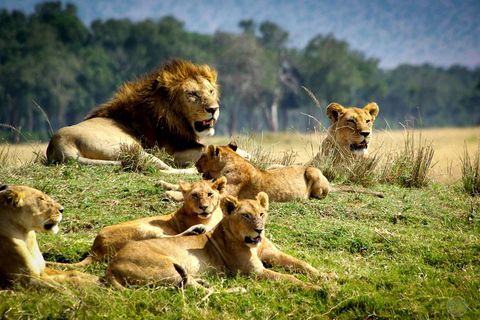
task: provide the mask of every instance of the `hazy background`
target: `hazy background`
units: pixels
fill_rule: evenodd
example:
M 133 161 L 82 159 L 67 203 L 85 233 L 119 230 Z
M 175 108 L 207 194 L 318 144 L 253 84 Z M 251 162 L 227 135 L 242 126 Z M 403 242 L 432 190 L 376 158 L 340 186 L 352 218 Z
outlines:
M 32 0 L 0 0 L 0 140 L 21 142 L 26 136 L 46 142 L 57 128 L 78 123 L 93 108 L 111 98 L 118 86 L 153 69 L 167 59 L 175 57 L 209 64 L 219 72 L 218 81 L 221 85 L 221 118 L 217 125 L 217 134 L 228 136 L 240 132 L 253 132 L 293 130 L 303 132 L 322 129 L 329 124 L 324 108 L 333 101 L 348 107 L 362 107 L 373 100 L 381 107 L 375 128 L 401 128 L 408 124 L 417 127 L 471 127 L 480 125 L 480 1 L 371 1 L 363 0 L 341 1 L 249 1 L 230 0 L 218 1 L 125 1 L 79 0 L 51 2 Z M 320 109 L 304 88 L 308 88 L 320 102 Z
M 212 34 L 218 30 L 233 32 L 239 32 L 238 21 L 252 19 L 256 21 L 268 20 L 274 22 L 290 33 L 289 45 L 303 48 L 314 35 L 333 33 L 337 39 L 346 40 L 353 49 L 359 50 L 370 56 L 380 58 L 380 67 L 392 68 L 402 63 L 420 64 L 425 63 L 446 67 L 455 64 L 473 67 L 480 64 L 480 1 L 476 0 L 342 0 L 338 1 L 322 0 L 213 0 L 206 1 L 179 0 L 71 0 L 78 8 L 78 16 L 88 25 L 95 19 L 128 18 L 134 21 L 139 21 L 147 18 L 157 19 L 166 15 L 172 15 L 184 22 L 186 30 Z M 1 0 L 0 6 L 9 9 L 20 9 L 28 13 L 34 12 L 34 4 L 42 2 L 37 0 Z

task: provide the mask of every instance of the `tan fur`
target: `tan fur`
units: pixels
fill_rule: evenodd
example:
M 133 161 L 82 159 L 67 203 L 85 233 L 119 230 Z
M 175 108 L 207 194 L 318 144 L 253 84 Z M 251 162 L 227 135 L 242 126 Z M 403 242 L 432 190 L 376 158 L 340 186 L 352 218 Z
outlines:
M 204 233 L 217 225 L 223 216 L 220 206 L 220 198 L 225 186 L 226 178 L 221 178 L 213 182 L 204 180 L 191 183 L 180 181 L 179 185 L 185 199 L 184 205 L 171 214 L 134 220 L 106 227 L 102 229 L 95 239 L 90 251 L 90 255 L 82 261 L 71 265 L 80 266 L 85 266 L 91 264 L 92 262 L 106 259 L 112 256 L 122 248 L 129 242 L 154 238 L 165 237 L 180 236 L 193 234 Z
M 45 284 L 56 287 L 59 283 L 70 282 L 78 284 L 91 283 L 97 283 L 98 277 L 74 271 L 59 271 L 45 267 L 45 262 L 37 243 L 35 231 L 44 231 L 54 234 L 58 232 L 58 224 L 62 218 L 63 207 L 43 192 L 26 186 L 0 185 L 0 289 L 17 281 L 24 285 Z
M 174 59 L 137 81 L 130 82 L 120 87 L 111 100 L 95 109 L 79 124 L 62 128 L 53 135 L 47 149 L 47 160 L 54 162 L 67 162 L 75 160 L 82 164 L 119 164 L 120 148 L 124 145 L 136 145 L 146 148 L 160 147 L 173 156 L 177 164 L 182 165 L 197 161 L 204 147 L 199 142 L 200 135 L 214 135 L 214 126 L 219 116 L 219 95 L 216 82 L 217 73 L 206 65 L 196 65 L 190 62 Z M 174 170 L 159 159 L 143 151 L 142 156 L 150 161 L 160 169 L 172 173 L 185 172 L 184 170 Z M 197 172 L 192 168 L 186 171 L 192 173 Z
M 204 273 L 215 274 L 231 274 L 254 275 L 260 279 L 277 280 L 285 280 L 298 285 L 306 289 L 316 289 L 317 287 L 299 280 L 292 276 L 265 269 L 257 254 L 257 249 L 264 240 L 263 236 L 268 207 L 268 195 L 262 192 L 257 195 L 255 200 L 240 200 L 231 196 L 226 197 L 222 206 L 225 216 L 219 224 L 211 231 L 205 234 L 186 237 L 152 239 L 138 242 L 131 242 L 118 252 L 108 267 L 106 274 L 107 281 L 118 288 L 123 288 L 125 284 L 143 285 L 156 284 L 180 286 L 199 286 L 198 278 Z
M 307 199 L 311 197 L 321 199 L 325 198 L 328 194 L 330 190 L 329 182 L 317 168 L 302 166 L 297 166 L 277 167 L 267 170 L 259 170 L 252 165 L 245 159 L 241 157 L 235 152 L 236 148 L 236 143 L 231 143 L 226 146 L 217 146 L 211 145 L 207 146 L 204 152 L 196 164 L 198 171 L 204 174 L 205 179 L 217 178 L 224 175 L 227 179 L 226 193 L 237 197 L 240 199 L 254 198 L 257 193 L 262 191 L 267 193 L 271 201 L 285 202 L 300 198 Z
M 335 163 L 344 159 L 354 159 L 359 156 L 363 156 L 368 154 L 368 146 L 372 136 L 372 126 L 379 111 L 378 105 L 372 102 L 362 109 L 352 107 L 346 108 L 337 103 L 331 103 L 326 110 L 327 115 L 332 123 L 328 130 L 327 136 L 323 142 L 319 153 L 317 157 L 333 156 Z

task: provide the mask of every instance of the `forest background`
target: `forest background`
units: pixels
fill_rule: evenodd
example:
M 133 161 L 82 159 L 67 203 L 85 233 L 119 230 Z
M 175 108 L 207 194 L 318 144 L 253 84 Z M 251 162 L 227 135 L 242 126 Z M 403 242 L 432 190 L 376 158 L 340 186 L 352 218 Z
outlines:
M 183 22 L 172 16 L 133 22 L 127 19 L 94 20 L 89 27 L 79 19 L 76 5 L 57 2 L 45 2 L 36 5 L 34 12 L 29 14 L 16 10 L 0 9 L 0 130 L 0 139 L 9 142 L 22 142 L 25 132 L 33 139 L 47 141 L 53 131 L 61 127 L 78 123 L 94 107 L 108 100 L 119 85 L 142 75 L 155 68 L 168 58 L 176 57 L 209 64 L 219 72 L 218 82 L 221 86 L 221 120 L 217 126 L 217 134 L 228 136 L 240 132 L 282 131 L 292 128 L 301 132 L 318 129 L 318 122 L 328 125 L 323 109 L 332 101 L 346 106 L 362 107 L 373 100 L 380 106 L 380 114 L 375 126 L 378 130 L 383 127 L 396 128 L 410 121 L 423 127 L 464 126 L 480 126 L 480 65 L 474 68 L 458 65 L 448 67 L 437 67 L 429 64 L 417 65 L 403 64 L 388 70 L 379 67 L 380 60 L 351 49 L 348 42 L 339 40 L 332 34 L 317 34 L 302 48 L 289 48 L 289 32 L 270 21 L 243 20 L 238 22 L 241 33 L 219 31 L 208 34 L 187 31 Z M 302 87 L 308 88 L 319 101 L 322 108 L 318 108 L 308 93 Z

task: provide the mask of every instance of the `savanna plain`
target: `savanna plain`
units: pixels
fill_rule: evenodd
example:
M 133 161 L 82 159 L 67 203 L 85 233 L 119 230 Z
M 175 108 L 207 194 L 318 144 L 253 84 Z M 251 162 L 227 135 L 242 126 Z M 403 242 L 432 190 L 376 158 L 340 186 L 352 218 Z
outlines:
M 298 278 L 317 285 L 322 289 L 309 293 L 288 283 L 261 281 L 240 276 L 206 276 L 209 285 L 206 289 L 149 287 L 131 287 L 122 292 L 103 284 L 96 287 L 28 288 L 15 287 L 0 291 L 0 318 L 7 319 L 143 318 L 182 319 L 329 319 L 446 319 L 456 317 L 464 319 L 480 319 L 480 197 L 465 190 L 462 175 L 466 157 L 473 158 L 478 149 L 480 138 L 480 128 L 447 128 L 418 130 L 376 131 L 370 153 L 380 159 L 371 179 L 359 185 L 341 175 L 333 176 L 333 185 L 349 184 L 383 193 L 383 199 L 363 194 L 335 192 L 323 200 L 298 200 L 287 203 L 271 203 L 267 222 L 266 235 L 279 249 L 304 261 L 323 271 L 337 273 L 338 279 L 329 280 L 297 274 Z M 117 166 L 98 167 L 78 165 L 74 162 L 64 165 L 46 165 L 42 159 L 47 144 L 30 143 L 19 145 L 0 144 L 0 183 L 27 185 L 46 192 L 65 207 L 64 216 L 58 235 L 36 234 L 46 261 L 77 262 L 86 257 L 97 233 L 105 226 L 144 217 L 171 213 L 182 204 L 165 200 L 163 189 L 154 185 L 160 178 L 174 183 L 178 179 L 193 181 L 200 179 L 198 175 L 167 176 L 148 166 L 138 170 Z M 233 138 L 256 157 L 259 153 L 280 158 L 288 151 L 291 162 L 306 163 L 315 155 L 324 136 L 317 133 L 306 134 L 293 132 L 285 133 L 266 133 Z M 406 139 L 416 145 L 430 145 L 434 152 L 432 161 L 428 165 L 426 178 L 420 186 L 409 187 L 395 179 L 376 179 L 385 173 L 387 154 L 403 154 Z M 104 275 L 107 263 L 97 263 L 81 270 L 100 276 Z M 227 137 L 209 138 L 205 143 L 224 144 L 232 139 Z M 241 286 L 245 291 L 227 290 Z

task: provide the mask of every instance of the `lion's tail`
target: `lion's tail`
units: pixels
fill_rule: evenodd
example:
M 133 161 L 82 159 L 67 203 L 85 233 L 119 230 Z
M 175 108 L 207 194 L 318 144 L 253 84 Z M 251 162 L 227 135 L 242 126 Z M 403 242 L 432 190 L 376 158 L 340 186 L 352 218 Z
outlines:
M 384 195 L 381 193 L 376 192 L 368 190 L 352 188 L 353 187 L 343 186 L 337 186 L 331 188 L 330 192 L 346 192 L 357 193 L 368 194 L 376 196 L 380 198 L 384 198 Z

